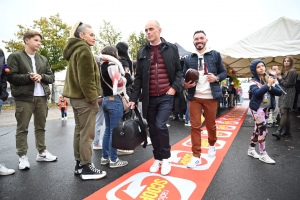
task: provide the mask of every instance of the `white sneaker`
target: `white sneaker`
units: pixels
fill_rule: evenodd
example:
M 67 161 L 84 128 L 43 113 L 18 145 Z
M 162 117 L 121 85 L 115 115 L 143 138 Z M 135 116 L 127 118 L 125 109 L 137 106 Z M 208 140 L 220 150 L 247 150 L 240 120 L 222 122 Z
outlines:
M 43 150 L 45 151 L 41 154 L 38 153 L 36 159 L 36 161 L 46 161 L 50 162 L 51 161 L 55 161 L 57 160 L 57 156 L 52 155 L 48 150 Z
M 150 170 L 148 170 L 152 173 L 156 173 L 159 169 L 161 167 L 162 161 L 158 160 L 155 160 L 151 167 L 150 166 Z
M 26 155 L 21 156 L 23 157 L 19 157 L 19 169 L 25 170 L 26 169 L 30 169 L 30 165 L 28 159 Z
M 189 163 L 187 165 L 188 168 L 192 168 L 196 167 L 196 166 L 201 164 L 201 156 L 200 158 L 196 157 L 193 156 Z
M 164 159 L 162 160 L 161 171 L 161 175 L 166 175 L 170 173 L 171 169 L 171 163 L 169 159 Z
M 61 118 L 62 122 L 64 119 L 65 118 Z
M 147 136 L 147 145 L 152 145 L 152 143 L 150 137 Z M 145 143 L 143 142 L 140 144 L 143 145 Z
M 66 120 L 67 120 L 67 117 L 63 118 Z
M 134 152 L 134 150 L 122 150 L 118 149 L 117 151 L 117 155 L 127 155 L 135 153 Z
M 269 157 L 267 153 L 263 154 L 261 154 L 259 158 L 260 161 L 270 164 L 275 164 L 275 161 Z
M 96 150 L 102 149 L 102 144 L 100 143 L 96 144 L 93 144 L 93 149 Z
M 216 150 L 215 146 L 209 146 L 208 155 L 210 157 L 214 157 L 216 154 Z
M 6 168 L 4 164 L 0 164 L 0 175 L 9 175 L 15 173 L 15 170 Z
M 255 150 L 256 149 L 248 149 L 247 155 L 257 159 L 257 158 L 261 157 L 259 155 Z
M 185 126 L 191 126 L 190 122 L 185 122 Z

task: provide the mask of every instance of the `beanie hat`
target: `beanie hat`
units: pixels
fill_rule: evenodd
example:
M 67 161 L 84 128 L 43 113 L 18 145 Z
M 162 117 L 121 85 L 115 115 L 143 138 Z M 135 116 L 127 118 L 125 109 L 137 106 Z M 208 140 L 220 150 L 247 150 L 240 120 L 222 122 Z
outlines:
M 72 28 L 70 31 L 70 38 L 75 38 L 75 33 L 77 29 L 80 24 L 81 23 L 83 22 L 79 21 L 77 22 L 76 23 Z

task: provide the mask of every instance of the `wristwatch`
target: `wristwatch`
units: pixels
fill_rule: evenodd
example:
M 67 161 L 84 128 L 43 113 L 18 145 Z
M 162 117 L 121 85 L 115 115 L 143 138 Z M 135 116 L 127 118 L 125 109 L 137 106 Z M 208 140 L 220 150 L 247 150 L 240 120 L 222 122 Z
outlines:
M 216 82 L 219 82 L 219 78 L 220 77 L 216 76 Z

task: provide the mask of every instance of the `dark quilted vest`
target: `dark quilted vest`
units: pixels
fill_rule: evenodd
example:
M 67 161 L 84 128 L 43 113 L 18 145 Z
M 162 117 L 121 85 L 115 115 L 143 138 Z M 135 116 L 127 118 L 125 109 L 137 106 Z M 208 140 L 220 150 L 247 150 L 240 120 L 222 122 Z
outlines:
M 170 87 L 170 83 L 163 56 L 162 55 L 159 51 L 157 47 L 152 47 L 150 52 L 151 60 L 150 70 L 149 89 L 149 96 L 160 96 L 164 94 L 168 91 Z M 157 52 L 157 54 L 154 53 Z

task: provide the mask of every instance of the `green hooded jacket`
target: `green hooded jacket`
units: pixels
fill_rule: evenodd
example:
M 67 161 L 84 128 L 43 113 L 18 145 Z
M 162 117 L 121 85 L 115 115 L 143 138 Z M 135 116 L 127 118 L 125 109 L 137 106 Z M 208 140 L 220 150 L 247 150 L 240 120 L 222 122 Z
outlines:
M 85 98 L 88 103 L 96 102 L 101 93 L 100 80 L 100 75 L 98 66 L 91 51 L 90 47 L 87 43 L 82 40 L 78 38 L 70 38 L 63 52 L 63 57 L 68 61 L 68 65 L 66 75 L 63 92 L 63 96 L 70 98 Z

